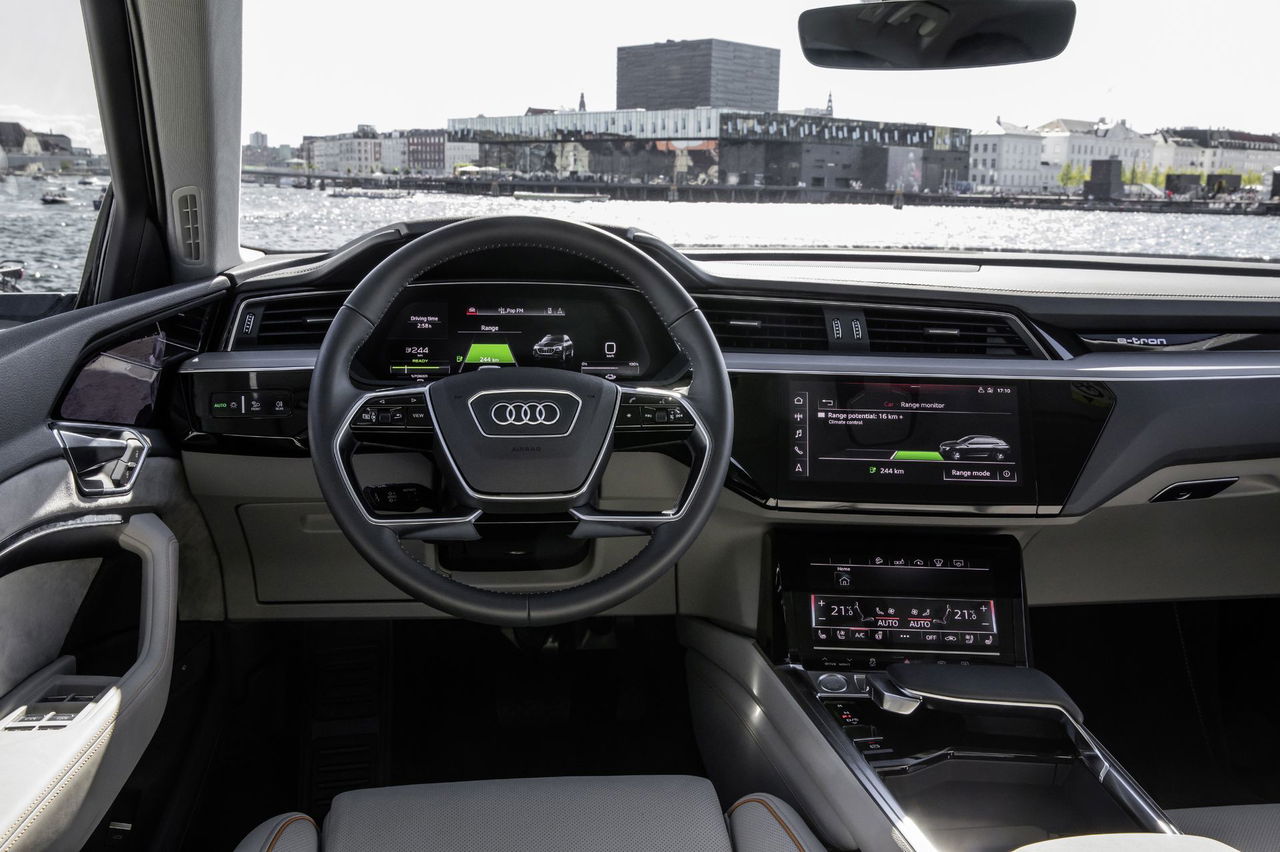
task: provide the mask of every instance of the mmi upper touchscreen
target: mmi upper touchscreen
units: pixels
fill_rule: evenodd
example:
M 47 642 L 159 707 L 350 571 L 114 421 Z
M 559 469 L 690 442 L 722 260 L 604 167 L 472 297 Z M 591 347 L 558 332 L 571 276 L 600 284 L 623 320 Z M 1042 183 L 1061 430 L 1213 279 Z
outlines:
M 789 382 L 785 409 L 787 413 L 786 475 L 791 481 L 937 487 L 982 485 L 994 491 L 1017 491 L 1027 483 L 1029 448 L 1025 446 L 1018 387 L 1015 383 L 962 383 L 886 382 L 871 380 L 808 379 Z

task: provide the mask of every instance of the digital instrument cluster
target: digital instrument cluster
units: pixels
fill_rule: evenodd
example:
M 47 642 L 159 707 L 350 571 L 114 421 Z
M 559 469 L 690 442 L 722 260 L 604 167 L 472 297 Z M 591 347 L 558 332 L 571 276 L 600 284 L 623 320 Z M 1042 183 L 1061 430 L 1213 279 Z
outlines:
M 377 377 L 422 381 L 485 367 L 538 366 L 583 372 L 616 381 L 649 378 L 676 355 L 669 336 L 639 293 L 621 288 L 571 285 L 494 283 L 410 286 L 375 334 L 376 351 L 362 354 L 364 366 Z

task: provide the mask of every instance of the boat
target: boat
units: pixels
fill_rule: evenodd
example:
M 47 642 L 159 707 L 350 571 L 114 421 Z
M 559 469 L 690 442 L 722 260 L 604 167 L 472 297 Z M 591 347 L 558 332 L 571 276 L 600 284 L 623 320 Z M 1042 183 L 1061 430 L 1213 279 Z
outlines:
M 68 204 L 72 202 L 72 198 L 67 192 L 65 186 L 58 189 L 44 193 L 41 197 L 41 201 L 45 204 Z
M 96 182 L 93 178 L 89 177 L 84 177 L 79 180 L 77 184 L 87 186 L 92 186 L 96 184 Z
M 520 200 L 547 200 L 577 202 L 596 201 L 609 201 L 609 196 L 602 193 L 563 193 L 549 192 L 515 191 L 513 197 Z
M 22 292 L 17 282 L 25 276 L 24 261 L 3 259 L 0 263 L 0 293 L 13 293 Z
M 391 200 L 408 198 L 412 195 L 412 191 L 389 189 L 336 189 L 329 193 L 330 198 L 357 198 Z

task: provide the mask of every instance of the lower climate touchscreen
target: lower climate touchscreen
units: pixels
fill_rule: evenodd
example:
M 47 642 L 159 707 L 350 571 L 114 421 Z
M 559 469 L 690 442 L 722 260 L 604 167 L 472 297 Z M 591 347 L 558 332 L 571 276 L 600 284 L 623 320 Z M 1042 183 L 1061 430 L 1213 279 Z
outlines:
M 774 534 L 790 653 L 806 664 L 834 667 L 876 668 L 895 662 L 917 660 L 996 663 L 1015 663 L 1025 659 L 1020 553 L 1017 541 L 1007 536 L 941 536 L 912 533 L 878 535 L 784 531 Z
M 818 594 L 810 596 L 814 647 L 832 647 L 844 650 L 879 650 L 888 648 L 948 651 L 959 650 L 974 654 L 998 654 L 999 642 L 994 599 L 863 597 Z
M 994 490 L 1014 488 L 1027 480 L 1017 385 L 1010 383 L 918 383 L 825 379 L 791 381 L 787 394 L 788 422 L 787 474 L 794 481 L 926 486 L 988 485 Z

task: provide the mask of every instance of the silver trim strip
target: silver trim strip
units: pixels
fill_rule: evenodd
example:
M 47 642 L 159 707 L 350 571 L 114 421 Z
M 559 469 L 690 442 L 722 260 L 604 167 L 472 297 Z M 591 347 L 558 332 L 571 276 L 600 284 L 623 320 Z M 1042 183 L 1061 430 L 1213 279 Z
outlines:
M 982 367 L 974 370 L 938 370 L 937 358 L 917 359 L 926 365 L 924 369 L 910 363 L 913 359 L 905 356 L 899 357 L 844 355 L 807 356 L 731 352 L 723 354 L 730 374 L 845 375 L 872 377 L 909 377 L 925 379 L 992 380 L 1006 381 L 1025 380 L 1077 381 L 1090 380 L 1113 382 L 1123 381 L 1218 380 L 1280 378 L 1280 358 L 1273 364 L 1203 365 L 1128 365 L 1071 366 L 1072 362 L 1027 360 L 1021 363 L 1028 368 L 1025 373 L 989 365 L 1006 363 L 999 359 L 989 359 L 976 366 L 971 359 L 962 359 L 966 366 Z M 1139 372 L 1149 370 L 1158 375 L 1122 375 L 1118 371 Z M 1221 357 L 1225 354 L 1195 353 L 1201 357 Z M 1079 361 L 1099 356 L 1090 354 L 1072 360 Z M 1264 370 L 1269 372 L 1241 374 L 1245 370 Z M 1166 375 L 1174 371 L 1188 371 L 1187 375 Z M 1136 357 L 1138 352 L 1126 356 Z
M 1009 505 L 947 504 L 910 504 L 834 501 L 816 501 L 770 498 L 764 502 L 765 507 L 783 510 L 793 509 L 798 510 L 842 512 L 901 512 L 908 513 L 1002 515 L 1055 515 L 1061 512 L 1062 506 L 1029 504 Z
M 809 356 L 730 352 L 724 356 L 730 374 L 792 375 L 797 374 L 884 377 L 912 377 L 924 379 L 991 380 L 1038 380 L 1061 381 L 1099 380 L 1110 382 L 1133 381 L 1137 382 L 1260 379 L 1280 379 L 1280 357 L 1274 364 L 1128 365 L 1069 366 L 1071 362 L 1029 360 L 1021 363 L 1038 368 L 1024 372 L 1004 372 L 999 359 L 992 359 L 979 365 L 967 360 L 965 365 L 982 369 L 941 371 L 937 367 L 937 359 L 929 359 L 924 370 L 904 357 L 843 355 Z M 318 350 L 237 350 L 207 352 L 187 360 L 178 368 L 181 373 L 212 372 L 261 372 L 313 369 Z M 1201 357 L 1221 358 L 1225 353 L 1193 353 Z M 1116 353 L 1113 357 L 1135 357 L 1142 353 Z M 1123 375 L 1120 371 L 1135 373 L 1150 371 L 1152 375 Z M 1078 356 L 1077 361 L 1097 356 Z M 233 359 L 221 356 L 244 356 Z
M 0 543 L 0 562 L 13 553 L 17 552 L 23 547 L 48 535 L 91 528 L 122 525 L 125 521 L 124 516 L 117 514 L 102 514 L 98 515 L 83 515 L 68 520 L 54 521 L 16 535 Z
M 1208 497 L 1194 498 L 1192 499 L 1208 499 L 1224 492 L 1240 480 L 1240 476 L 1229 476 L 1192 480 L 1184 480 L 1173 483 L 1163 488 L 1149 499 L 1148 503 L 1167 502 L 1179 502 L 1177 501 L 1165 501 L 1159 500 L 1163 495 L 1176 489 L 1183 489 L 1189 486 L 1226 483 L 1218 492 Z
M 309 349 L 295 350 L 256 350 L 214 351 L 202 353 L 183 362 L 179 367 L 179 374 L 225 372 L 258 372 L 305 371 L 313 370 L 319 350 Z

